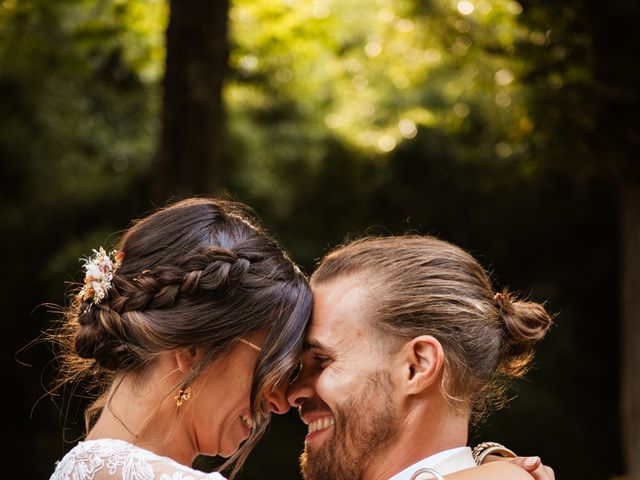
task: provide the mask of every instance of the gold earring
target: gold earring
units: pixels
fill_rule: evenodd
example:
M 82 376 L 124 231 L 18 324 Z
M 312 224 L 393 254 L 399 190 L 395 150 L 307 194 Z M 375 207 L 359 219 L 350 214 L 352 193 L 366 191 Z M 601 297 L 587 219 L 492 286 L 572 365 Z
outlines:
M 179 391 L 177 396 L 175 398 L 177 407 L 178 406 L 179 407 L 184 403 L 190 399 L 191 395 L 191 388 L 189 387 L 182 387 Z

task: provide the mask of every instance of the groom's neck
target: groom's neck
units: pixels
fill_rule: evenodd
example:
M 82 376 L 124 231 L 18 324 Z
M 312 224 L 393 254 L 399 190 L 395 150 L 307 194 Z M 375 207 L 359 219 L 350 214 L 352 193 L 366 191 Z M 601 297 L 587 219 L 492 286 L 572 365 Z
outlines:
M 438 453 L 449 449 L 466 446 L 468 438 L 468 415 L 461 415 L 444 404 L 439 408 L 429 405 L 419 405 L 412 409 L 402 420 L 398 435 L 391 445 L 381 451 L 376 457 L 371 459 L 364 476 L 364 480 L 386 480 L 417 462 Z

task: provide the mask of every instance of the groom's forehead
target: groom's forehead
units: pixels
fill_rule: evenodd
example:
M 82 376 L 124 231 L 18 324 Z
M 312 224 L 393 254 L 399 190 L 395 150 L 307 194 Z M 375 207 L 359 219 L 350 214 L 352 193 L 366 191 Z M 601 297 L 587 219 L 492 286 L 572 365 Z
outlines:
M 311 320 L 307 335 L 307 345 L 320 344 L 328 347 L 335 343 L 352 342 L 366 335 L 371 328 L 370 314 L 372 301 L 370 289 L 359 279 L 347 277 L 313 286 L 313 308 Z

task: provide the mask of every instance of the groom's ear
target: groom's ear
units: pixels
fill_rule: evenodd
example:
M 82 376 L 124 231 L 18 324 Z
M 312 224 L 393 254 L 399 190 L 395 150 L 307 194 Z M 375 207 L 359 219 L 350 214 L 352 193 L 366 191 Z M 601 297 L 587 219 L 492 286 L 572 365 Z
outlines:
M 430 387 L 439 379 L 444 363 L 444 352 L 442 346 L 438 340 L 432 336 L 428 335 L 424 335 L 414 338 L 405 344 L 405 361 L 404 382 L 407 394 L 418 394 Z

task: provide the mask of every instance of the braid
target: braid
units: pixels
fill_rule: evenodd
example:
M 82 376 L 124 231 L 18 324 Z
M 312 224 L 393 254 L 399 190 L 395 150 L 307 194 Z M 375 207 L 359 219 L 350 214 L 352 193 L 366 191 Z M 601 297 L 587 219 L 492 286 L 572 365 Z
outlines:
M 188 273 L 184 275 L 181 288 L 181 292 L 186 294 L 195 293 L 198 289 L 208 291 L 214 291 L 233 283 L 240 281 L 246 274 L 250 267 L 251 263 L 247 258 L 242 257 L 232 250 L 215 247 L 210 247 L 206 251 L 192 255 L 181 262 L 181 267 Z
M 130 330 L 136 326 L 130 323 L 131 313 L 172 308 L 180 297 L 189 297 L 205 292 L 219 291 L 231 285 L 237 285 L 246 275 L 251 265 L 249 260 L 228 249 L 210 247 L 203 251 L 188 256 L 177 265 L 171 266 L 159 266 L 151 270 L 146 270 L 135 276 L 118 272 L 114 277 L 107 301 L 96 305 L 83 302 L 78 307 L 78 322 L 80 327 L 76 340 L 76 351 L 82 358 L 95 358 L 103 368 L 114 369 L 133 364 L 137 359 L 136 346 L 131 344 Z
M 130 275 L 119 274 L 114 277 L 114 292 L 109 301 L 111 308 L 120 313 L 125 312 L 169 308 L 175 304 L 179 296 L 188 297 L 204 291 L 216 291 L 242 280 L 251 266 L 250 260 L 239 256 L 231 250 L 215 247 L 211 247 L 204 251 L 192 254 L 175 266 L 160 266 L 151 270 L 146 270 L 134 277 Z

